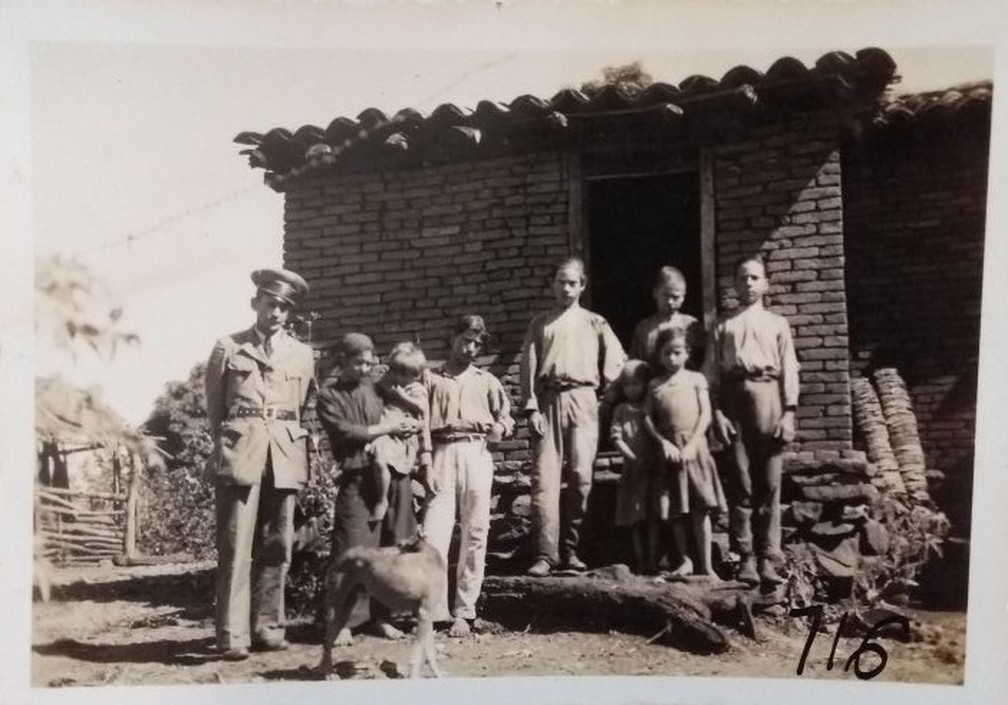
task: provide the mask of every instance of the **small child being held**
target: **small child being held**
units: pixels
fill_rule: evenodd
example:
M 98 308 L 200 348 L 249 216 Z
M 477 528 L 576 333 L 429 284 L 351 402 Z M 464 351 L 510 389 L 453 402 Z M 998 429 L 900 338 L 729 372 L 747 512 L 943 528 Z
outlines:
M 685 368 L 690 352 L 687 334 L 681 327 L 661 330 L 656 341 L 656 357 L 662 368 L 662 375 L 651 381 L 645 404 L 645 427 L 658 443 L 668 481 L 667 516 L 671 524 L 673 539 L 683 561 L 672 571 L 679 576 L 694 573 L 694 564 L 690 557 L 686 515 L 690 516 L 697 564 L 695 573 L 716 578 L 712 564 L 711 553 L 712 531 L 710 513 L 726 510 L 725 498 L 715 464 L 707 445 L 706 435 L 712 416 L 707 380 L 703 374 Z
M 380 424 L 406 420 L 417 421 L 418 433 L 403 437 L 388 435 L 378 437 L 369 444 L 368 448 L 378 489 L 378 500 L 371 513 L 370 520 L 376 522 L 383 520 L 389 506 L 388 492 L 392 475 L 411 475 L 419 459 L 421 481 L 427 498 L 432 494 L 428 482 L 432 446 L 429 427 L 429 404 L 427 390 L 423 381 L 426 368 L 426 359 L 421 349 L 412 343 L 404 342 L 393 346 L 388 358 L 388 370 L 376 386 L 384 402 Z
M 636 571 L 651 575 L 657 570 L 658 556 L 659 526 L 653 504 L 654 443 L 646 429 L 644 404 L 651 373 L 650 365 L 640 360 L 630 360 L 625 364 L 616 383 L 620 401 L 613 413 L 610 432 L 614 445 L 623 457 L 623 467 L 617 493 L 615 519 L 615 526 L 630 527 Z

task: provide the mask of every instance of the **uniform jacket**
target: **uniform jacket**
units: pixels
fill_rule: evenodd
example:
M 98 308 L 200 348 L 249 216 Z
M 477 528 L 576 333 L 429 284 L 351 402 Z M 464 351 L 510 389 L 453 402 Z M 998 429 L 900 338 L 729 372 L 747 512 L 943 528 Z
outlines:
M 208 362 L 205 379 L 208 418 L 215 445 L 207 468 L 221 484 L 250 485 L 259 484 L 265 472 L 268 452 L 271 457 L 275 488 L 297 489 L 308 481 L 308 431 L 301 424 L 303 411 L 315 388 L 313 351 L 310 347 L 281 332 L 274 337 L 272 355 L 267 357 L 254 328 L 217 340 Z M 261 409 L 267 407 L 293 411 L 296 417 L 290 420 L 234 415 L 238 408 Z

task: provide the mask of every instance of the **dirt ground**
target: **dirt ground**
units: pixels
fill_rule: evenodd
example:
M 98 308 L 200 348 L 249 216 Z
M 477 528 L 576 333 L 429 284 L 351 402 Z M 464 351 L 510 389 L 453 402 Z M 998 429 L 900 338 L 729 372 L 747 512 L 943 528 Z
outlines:
M 53 598 L 48 604 L 35 603 L 33 613 L 32 684 L 38 686 L 216 683 L 315 680 L 312 669 L 319 659 L 321 633 L 307 620 L 292 624 L 287 631 L 292 648 L 282 653 L 254 653 L 244 662 L 224 663 L 214 655 L 212 612 L 208 597 L 212 572 L 207 563 L 137 568 L 76 568 L 56 571 Z M 641 635 L 536 621 L 519 629 L 507 630 L 489 623 L 488 630 L 460 640 L 438 632 L 439 663 L 448 676 L 605 675 L 746 676 L 794 677 L 808 633 L 807 621 L 782 617 L 758 620 L 758 642 L 734 633 L 730 650 L 721 655 L 701 655 L 682 652 Z M 877 680 L 958 684 L 962 682 L 965 640 L 965 613 L 914 611 L 910 616 L 924 626 L 925 640 L 905 644 L 881 638 L 889 660 Z M 408 660 L 409 642 L 389 642 L 362 634 L 350 648 L 336 649 L 334 678 L 400 678 Z M 833 670 L 825 668 L 835 632 L 831 629 L 818 635 L 810 651 L 802 678 L 855 679 L 854 672 L 842 670 L 848 656 L 858 648 L 861 638 L 840 638 Z M 869 670 L 876 662 L 869 655 L 861 666 Z

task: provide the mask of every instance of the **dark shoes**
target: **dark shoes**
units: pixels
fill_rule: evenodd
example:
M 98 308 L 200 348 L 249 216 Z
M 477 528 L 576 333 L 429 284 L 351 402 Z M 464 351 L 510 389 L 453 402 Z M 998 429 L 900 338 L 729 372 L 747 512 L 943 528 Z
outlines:
M 756 563 L 752 555 L 742 555 L 738 575 L 738 580 L 752 586 L 760 585 L 766 588 L 773 589 L 785 582 L 785 578 L 778 573 L 773 561 L 765 558 L 759 559 L 759 568 L 757 572 Z
M 751 586 L 757 586 L 760 582 L 760 575 L 757 573 L 755 561 L 751 555 L 743 555 L 740 561 L 739 569 L 737 577 L 738 580 Z
M 289 642 L 283 638 L 278 639 L 259 639 L 253 640 L 252 647 L 252 651 L 263 652 L 273 652 L 284 651 L 289 648 Z
M 588 566 L 574 553 L 572 552 L 567 557 L 564 563 L 565 568 L 573 571 L 582 572 L 588 570 Z
M 545 558 L 539 558 L 527 571 L 527 575 L 534 577 L 547 577 L 553 570 L 553 565 Z M 567 555 L 562 564 L 563 569 L 576 572 L 583 572 L 588 570 L 588 566 L 574 553 L 572 552 Z
M 761 584 L 770 588 L 775 588 L 786 581 L 777 571 L 772 561 L 768 560 L 763 560 L 760 565 L 759 574 Z

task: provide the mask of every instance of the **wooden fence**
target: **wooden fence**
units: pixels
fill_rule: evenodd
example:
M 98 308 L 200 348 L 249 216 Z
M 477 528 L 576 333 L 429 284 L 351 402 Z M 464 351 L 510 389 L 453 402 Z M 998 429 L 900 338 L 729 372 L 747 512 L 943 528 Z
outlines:
M 135 517 L 130 516 L 135 503 L 131 503 L 126 493 L 85 492 L 51 487 L 38 487 L 36 494 L 36 530 L 41 538 L 43 557 L 54 563 L 61 564 L 94 563 L 101 560 L 117 558 L 127 553 L 127 539 L 134 531 Z

